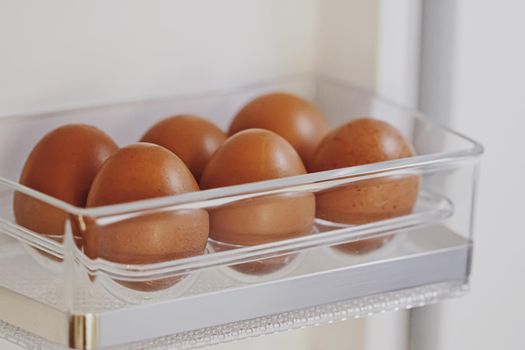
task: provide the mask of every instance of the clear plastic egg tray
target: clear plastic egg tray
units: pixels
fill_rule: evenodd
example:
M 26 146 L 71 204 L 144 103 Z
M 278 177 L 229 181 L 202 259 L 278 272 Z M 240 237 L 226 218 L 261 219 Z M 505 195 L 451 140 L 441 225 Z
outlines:
M 327 322 L 359 317 L 379 312 L 428 304 L 463 294 L 468 286 L 472 246 L 472 224 L 481 146 L 473 140 L 427 119 L 416 112 L 390 102 L 367 91 L 336 80 L 310 75 L 298 75 L 261 83 L 230 91 L 209 92 L 198 95 L 170 97 L 0 119 L 0 337 L 31 349 L 187 349 Z M 97 208 L 78 208 L 20 185 L 17 181 L 24 162 L 31 149 L 46 132 L 66 123 L 86 123 L 99 127 L 115 139 L 120 146 L 135 142 L 155 122 L 173 114 L 190 113 L 205 116 L 224 129 L 240 107 L 252 98 L 269 91 L 288 91 L 309 99 L 322 110 L 333 128 L 357 117 L 369 116 L 387 121 L 399 129 L 415 148 L 414 157 L 292 177 Z M 70 218 L 112 223 L 121 222 L 153 213 L 201 208 L 210 209 L 264 196 L 306 192 L 315 193 L 374 179 L 385 180 L 408 175 L 420 177 L 420 193 L 414 209 L 410 214 L 359 225 L 330 224 L 318 219 L 310 235 L 256 246 L 219 249 L 210 241 L 205 255 L 152 264 L 126 265 L 100 259 L 90 260 L 78 246 L 70 222 L 66 224 L 64 238 L 58 240 L 40 235 L 16 224 L 12 209 L 13 194 L 18 191 L 66 211 Z M 365 253 L 354 253 L 338 249 L 343 244 L 356 243 L 383 238 L 384 245 Z M 259 273 L 246 273 L 241 267 L 247 264 L 263 264 L 279 260 L 278 268 Z M 146 291 L 128 286 L 166 280 L 178 281 L 161 290 Z

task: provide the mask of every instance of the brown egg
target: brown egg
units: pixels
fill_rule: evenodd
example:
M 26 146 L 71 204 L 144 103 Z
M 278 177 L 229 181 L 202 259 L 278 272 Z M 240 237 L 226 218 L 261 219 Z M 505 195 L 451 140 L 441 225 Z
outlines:
M 328 124 L 320 111 L 311 103 L 297 96 L 286 93 L 273 93 L 258 97 L 250 102 L 240 110 L 231 123 L 229 130 L 229 135 L 232 135 L 242 130 L 252 128 L 260 128 L 270 130 L 278 134 L 287 140 L 295 149 L 302 159 L 305 165 L 309 166 L 310 161 L 314 151 L 319 143 L 329 130 Z
M 419 186 L 419 177 L 412 175 L 390 176 L 376 179 L 360 181 L 316 194 L 317 217 L 333 222 L 352 224 L 361 224 L 395 217 L 411 213 L 418 196 Z M 320 144 L 314 155 L 312 162 L 312 172 L 320 171 L 360 165 L 414 156 L 413 148 L 397 129 L 385 122 L 368 118 L 354 120 L 345 124 L 329 133 Z M 345 250 L 356 253 L 362 253 L 374 250 L 383 245 L 388 238 L 377 238 L 349 244 L 342 246 Z
M 26 186 L 79 207 L 85 206 L 90 186 L 97 172 L 104 161 L 118 149 L 113 140 L 103 132 L 92 126 L 77 124 L 73 124 L 60 127 L 48 133 L 36 144 L 25 163 L 19 182 Z M 17 191 L 14 196 L 13 208 L 16 222 L 20 225 L 61 242 L 66 220 L 68 216 L 66 212 Z
M 244 200 L 210 210 L 210 235 L 214 240 L 234 245 L 248 246 L 292 238 L 311 233 L 315 212 L 315 199 L 312 193 L 287 193 Z M 238 133 L 231 137 L 219 148 L 206 167 L 201 180 L 201 188 L 206 189 L 305 174 L 304 165 L 295 150 L 279 135 L 263 129 L 250 129 Z M 233 267 L 241 272 L 260 274 L 278 270 L 288 258 L 279 257 L 268 259 L 262 262 L 247 263 Z
M 197 181 L 200 179 L 203 170 L 209 159 L 217 149 L 226 139 L 226 134 L 212 123 L 205 119 L 200 117 L 189 115 L 178 115 L 162 120 L 149 129 L 142 138 L 140 142 L 150 142 L 164 147 L 171 151 L 181 158 L 193 174 Z
M 91 258 L 102 258 L 114 262 L 128 264 L 143 264 L 154 263 L 203 254 L 207 243 L 209 223 L 207 211 L 201 209 L 163 211 L 146 213 L 104 225 L 100 224 L 96 220 L 86 220 L 87 227 L 83 235 L 85 253 Z M 147 143 L 138 143 L 121 149 L 104 163 L 94 180 L 87 201 L 88 208 L 172 195 L 199 190 L 197 183 L 188 169 L 176 155 L 161 146 Z M 177 282 L 180 278 L 172 278 L 141 283 L 129 282 L 122 283 L 134 289 L 145 290 L 156 290 L 168 287 Z

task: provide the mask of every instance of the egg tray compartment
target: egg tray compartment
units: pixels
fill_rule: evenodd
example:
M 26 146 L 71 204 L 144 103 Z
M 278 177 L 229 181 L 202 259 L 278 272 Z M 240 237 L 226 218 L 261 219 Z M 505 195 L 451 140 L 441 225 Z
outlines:
M 145 265 L 127 265 L 115 264 L 105 271 L 105 261 L 91 261 L 76 246 L 71 245 L 78 271 L 74 276 L 80 276 L 75 283 L 78 287 L 87 281 L 87 271 L 96 271 L 98 277 L 107 283 L 94 284 L 99 288 L 79 288 L 79 292 L 72 301 L 74 309 L 87 312 L 99 312 L 123 307 L 126 303 L 137 304 L 183 296 L 215 292 L 243 285 L 247 285 L 276 280 L 282 277 L 312 273 L 388 258 L 394 254 L 424 252 L 429 249 L 417 249 L 409 248 L 414 242 L 406 242 L 411 230 L 443 221 L 452 215 L 454 209 L 451 202 L 436 194 L 422 192 L 412 214 L 378 223 L 357 226 L 347 225 L 338 228 L 336 232 L 321 233 L 317 228 L 309 235 L 302 238 L 237 249 L 233 251 L 216 253 L 210 252 L 206 255 L 159 264 Z M 0 236 L 14 238 L 11 244 L 0 245 L 0 258 L 8 259 L 0 269 L 0 276 L 3 286 L 58 308 L 66 297 L 62 279 L 72 272 L 67 271 L 67 264 L 52 260 L 38 252 L 37 249 L 45 251 L 61 259 L 73 259 L 72 255 L 65 254 L 64 247 L 15 224 L 0 218 Z M 145 292 L 138 292 L 115 283 L 108 283 L 108 275 L 124 279 L 117 273 L 124 272 L 129 277 L 131 270 L 137 270 L 145 280 L 156 278 L 154 274 L 160 270 L 172 270 L 170 277 L 180 271 L 189 276 L 189 291 L 181 292 L 176 284 L 175 291 Z M 231 265 L 288 255 L 300 255 L 290 267 L 267 274 L 245 274 L 230 268 Z M 382 247 L 366 254 L 350 255 L 328 247 L 339 244 L 377 238 L 382 236 L 396 236 Z M 11 208 L 0 207 L 1 217 L 12 217 Z M 326 249 L 329 254 L 319 254 L 317 248 Z M 310 256 L 312 254 L 322 260 L 322 265 Z M 46 289 L 42 290 L 34 287 L 36 285 L 47 285 Z M 50 274 L 40 274 L 42 268 Z M 10 202 L 10 197 L 6 200 L 0 203 Z M 145 272 L 139 269 L 146 266 Z M 331 265 L 326 261 L 333 261 Z M 16 275 L 18 270 L 21 276 Z
M 260 325 L 250 332 L 246 325 L 313 310 L 322 310 L 329 305 L 369 305 L 371 310 L 382 311 L 376 305 L 383 295 L 404 295 L 404 290 L 415 298 L 417 293 L 440 283 L 440 297 L 421 296 L 421 304 L 454 294 L 469 282 L 471 247 L 471 221 L 476 190 L 477 165 L 482 149 L 478 144 L 459 134 L 430 122 L 415 112 L 393 104 L 370 93 L 339 81 L 307 74 L 279 79 L 228 92 L 151 100 L 26 117 L 0 119 L 0 141 L 4 146 L 0 151 L 0 209 L 0 264 L 0 319 L 59 344 L 76 348 L 105 348 L 127 343 L 158 344 L 159 349 L 168 344 L 184 348 L 267 333 Z M 14 181 L 32 144 L 45 132 L 58 125 L 69 122 L 91 123 L 105 130 L 121 144 L 133 142 L 155 120 L 143 118 L 153 116 L 159 119 L 178 111 L 207 115 L 223 129 L 235 111 L 253 96 L 274 90 L 289 91 L 306 97 L 317 103 L 333 127 L 355 117 L 371 116 L 388 121 L 400 129 L 414 144 L 418 157 L 195 193 L 116 206 L 107 211 L 104 207 L 91 209 L 90 215 L 149 210 L 153 208 L 190 205 L 210 206 L 213 201 L 227 201 L 265 194 L 295 191 L 312 191 L 376 177 L 415 174 L 422 178 L 422 189 L 416 211 L 409 215 L 365 225 L 341 228 L 332 232 L 264 245 L 140 267 L 89 261 L 75 246 L 69 233 L 63 246 L 46 240 L 14 224 L 10 210 L 10 198 L 14 190 L 20 190 L 54 204 L 53 200 L 18 186 Z M 140 306 L 112 296 L 104 286 L 87 278 L 87 268 L 112 277 L 122 274 L 129 277 L 138 271 L 141 276 L 167 271 L 172 274 L 198 272 L 197 280 L 180 295 L 145 298 Z M 304 255 L 303 262 L 287 275 L 245 282 L 233 280 L 224 273 L 229 265 L 291 253 Z M 343 242 L 354 241 L 394 234 L 397 238 L 378 251 L 361 256 L 346 256 L 329 247 Z M 51 272 L 41 267 L 20 244 L 6 239 L 8 235 L 29 246 L 46 247 L 65 256 L 62 272 Z M 294 328 L 312 324 L 310 316 L 303 322 L 282 321 Z M 341 311 L 345 319 L 362 313 Z M 399 301 L 399 307 L 410 307 L 415 303 Z M 21 134 L 26 135 L 27 143 L 19 143 Z M 67 211 L 83 210 L 66 206 Z

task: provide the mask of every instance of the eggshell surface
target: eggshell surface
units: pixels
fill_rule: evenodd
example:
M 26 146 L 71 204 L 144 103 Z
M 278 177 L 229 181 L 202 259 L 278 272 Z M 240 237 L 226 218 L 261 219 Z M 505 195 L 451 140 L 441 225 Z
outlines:
M 309 166 L 310 161 L 314 151 L 319 143 L 329 130 L 328 124 L 323 115 L 312 103 L 298 96 L 287 93 L 271 93 L 254 99 L 242 108 L 235 117 L 232 122 L 229 129 L 229 135 L 232 135 L 242 130 L 253 128 L 260 128 L 269 130 L 278 134 L 284 138 L 293 146 L 300 156 L 306 166 Z
M 102 224 L 99 219 L 89 220 L 83 236 L 85 253 L 92 258 L 103 258 L 110 261 L 127 264 L 148 264 L 203 254 L 207 241 L 209 228 L 208 213 L 202 209 L 162 211 L 143 213 L 115 220 L 107 224 Z M 95 178 L 88 197 L 87 206 L 94 207 L 172 195 L 199 190 L 197 183 L 181 159 L 163 147 L 147 143 L 138 143 L 121 149 L 106 161 Z M 152 281 L 145 283 L 124 283 L 134 289 L 153 290 L 164 288 L 176 282 L 178 279 L 164 279 L 159 281 Z
M 202 174 L 204 168 L 210 158 L 217 149 L 226 139 L 226 134 L 211 122 L 201 117 L 190 115 L 178 115 L 163 120 L 151 127 L 144 135 L 141 139 L 141 142 L 147 142 L 156 144 L 164 147 L 171 151 L 181 158 L 198 181 Z
M 19 182 L 23 185 L 79 207 L 85 207 L 89 190 L 95 175 L 105 160 L 117 151 L 118 147 L 110 137 L 100 130 L 92 126 L 80 124 L 69 124 L 58 128 L 45 135 L 36 145 L 31 152 L 23 168 Z M 56 239 L 64 233 L 64 227 L 68 214 L 62 210 L 19 192 L 15 192 L 13 206 L 15 218 L 18 224 L 41 234 L 52 236 Z
M 315 214 L 315 196 L 310 193 L 285 193 L 247 199 L 210 209 L 210 237 L 218 241 L 244 246 L 248 246 L 297 237 L 311 233 Z M 306 172 L 303 163 L 294 149 L 280 136 L 270 131 L 261 129 L 248 129 L 240 132 L 231 137 L 219 148 L 206 167 L 201 180 L 201 188 L 206 189 L 247 183 L 303 174 Z M 248 273 L 264 273 L 268 271 L 267 266 L 246 263 L 233 267 Z M 273 266 L 270 270 L 278 269 L 282 264 L 276 262 L 276 258 L 266 262 Z

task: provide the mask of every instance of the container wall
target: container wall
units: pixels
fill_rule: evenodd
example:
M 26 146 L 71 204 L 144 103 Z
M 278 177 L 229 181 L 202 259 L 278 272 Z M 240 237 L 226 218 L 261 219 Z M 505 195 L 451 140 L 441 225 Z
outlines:
M 163 290 L 176 285 L 184 269 L 175 267 L 139 277 L 119 265 L 114 269 L 91 263 L 85 258 L 100 258 L 120 264 L 149 264 L 169 261 L 189 256 L 175 252 L 142 252 L 149 231 L 154 230 L 158 238 L 166 231 L 167 237 L 172 235 L 173 228 L 189 227 L 209 214 L 212 241 L 205 248 L 205 240 L 192 255 L 240 250 L 239 256 L 234 259 L 228 257 L 190 270 L 233 275 L 230 284 L 209 284 L 196 290 L 209 292 L 238 286 L 243 283 L 254 283 L 271 280 L 278 280 L 294 271 L 307 275 L 339 268 L 439 249 L 449 246 L 467 244 L 470 233 L 470 207 L 473 194 L 474 163 L 460 161 L 430 162 L 417 167 L 352 176 L 343 175 L 313 182 L 309 186 L 297 188 L 275 187 L 271 196 L 249 190 L 236 197 L 222 197 L 186 206 L 159 208 L 145 212 L 133 212 L 97 217 L 73 215 L 67 231 L 70 235 L 66 257 L 71 265 L 63 272 L 75 275 L 75 284 L 69 279 L 61 281 L 66 284 L 104 290 L 114 294 L 129 289 Z M 428 155 L 467 149 L 470 144 L 460 137 L 414 117 L 412 112 L 375 98 L 369 93 L 335 81 L 304 76 L 262 84 L 225 94 L 186 98 L 176 98 L 117 105 L 101 108 L 59 113 L 36 119 L 8 120 L 1 131 L 16 141 L 22 132 L 36 139 L 46 131 L 65 122 L 89 122 L 102 128 L 122 143 L 133 142 L 149 124 L 150 116 L 156 119 L 184 110 L 206 115 L 223 127 L 244 102 L 261 93 L 279 88 L 297 93 L 316 102 L 334 126 L 360 116 L 370 116 L 387 121 L 398 128 L 414 146 L 417 155 Z M 280 240 L 327 233 L 340 230 L 343 239 L 318 243 L 305 244 L 294 247 L 281 246 L 255 255 L 242 249 L 253 245 L 269 243 L 268 236 Z M 0 158 L 7 166 L 3 168 L 14 179 L 32 142 L 24 142 L 18 149 L 18 158 L 5 151 Z M 434 231 L 424 234 L 416 229 L 437 223 L 450 232 L 441 234 L 447 239 L 424 242 Z M 13 224 L 12 205 L 13 189 L 5 186 L 2 202 L 6 221 Z M 372 226 L 376 221 L 404 219 L 402 223 Z M 380 206 L 366 204 L 374 198 L 386 198 Z M 128 277 L 132 289 L 113 280 Z M 361 241 L 334 249 L 326 247 L 357 240 Z M 233 235 L 249 237 L 249 241 L 228 240 Z M 131 242 L 130 250 L 119 251 L 124 242 Z M 253 236 L 262 233 L 265 239 L 253 242 Z M 159 294 L 162 298 L 179 294 L 181 288 L 176 288 L 175 294 Z M 71 296 L 87 295 L 81 288 Z M 327 251 L 336 257 L 332 261 L 324 256 Z M 138 299 L 151 297 L 138 293 Z M 88 300 L 77 305 L 92 305 Z M 136 279 L 140 289 L 132 286 Z M 402 230 L 414 231 L 407 236 Z M 33 258 L 41 258 L 40 254 L 32 254 Z M 351 258 L 345 261 L 345 251 Z M 82 243 L 84 252 L 77 249 Z M 147 282 L 142 289 L 139 282 Z M 112 243 L 117 250 L 111 251 Z M 104 283 L 109 282 L 110 291 Z M 311 252 L 301 253 L 308 248 Z
M 169 200 L 138 209 L 135 204 L 116 211 L 106 209 L 86 211 L 65 207 L 63 203 L 47 202 L 69 212 L 64 221 L 60 239 L 44 239 L 38 227 L 29 227 L 13 214 L 15 191 L 12 183 L 4 179 L 0 193 L 2 236 L 16 236 L 21 244 L 4 238 L 1 252 L 1 286 L 58 309 L 78 313 L 101 313 L 111 325 L 120 320 L 135 328 L 150 318 L 127 318 L 137 304 L 149 305 L 143 312 L 158 312 L 173 321 L 162 328 L 148 328 L 124 340 L 118 332 L 107 337 L 113 341 L 140 341 L 140 337 L 166 335 L 210 327 L 306 309 L 313 319 L 318 315 L 317 305 L 343 302 L 338 314 L 362 316 L 368 306 L 375 312 L 402 307 L 414 307 L 413 297 L 421 304 L 434 300 L 444 291 L 454 291 L 468 280 L 471 242 L 470 223 L 476 171 L 476 149 L 474 144 L 459 135 L 433 124 L 411 111 L 379 99 L 368 92 L 337 81 L 308 75 L 300 75 L 225 93 L 161 99 L 44 115 L 38 118 L 7 119 L 1 130 L 13 143 L 24 131 L 33 138 L 17 147 L 17 155 L 6 151 L 0 153 L 6 176 L 16 179 L 28 151 L 43 133 L 65 122 L 87 122 L 99 126 L 123 144 L 135 141 L 150 124 L 150 114 L 156 120 L 183 110 L 208 116 L 223 128 L 244 102 L 261 93 L 278 89 L 297 93 L 317 104 L 333 126 L 364 116 L 371 116 L 391 123 L 412 143 L 417 156 L 398 163 L 380 163 L 310 175 L 310 180 L 285 179 L 280 183 L 254 184 L 235 190 L 197 193 L 195 197 L 179 202 Z M 353 307 L 353 301 L 422 286 L 450 282 L 452 287 L 443 287 L 433 294 L 409 292 L 410 298 L 394 295 Z M 281 323 L 291 322 L 297 327 L 306 325 L 311 319 L 295 321 L 295 314 L 287 314 Z M 44 210 L 34 210 L 34 217 L 50 218 Z M 59 253 L 54 258 L 39 251 L 45 248 Z M 209 317 L 185 317 L 191 313 Z M 159 301 L 167 302 L 159 309 Z

